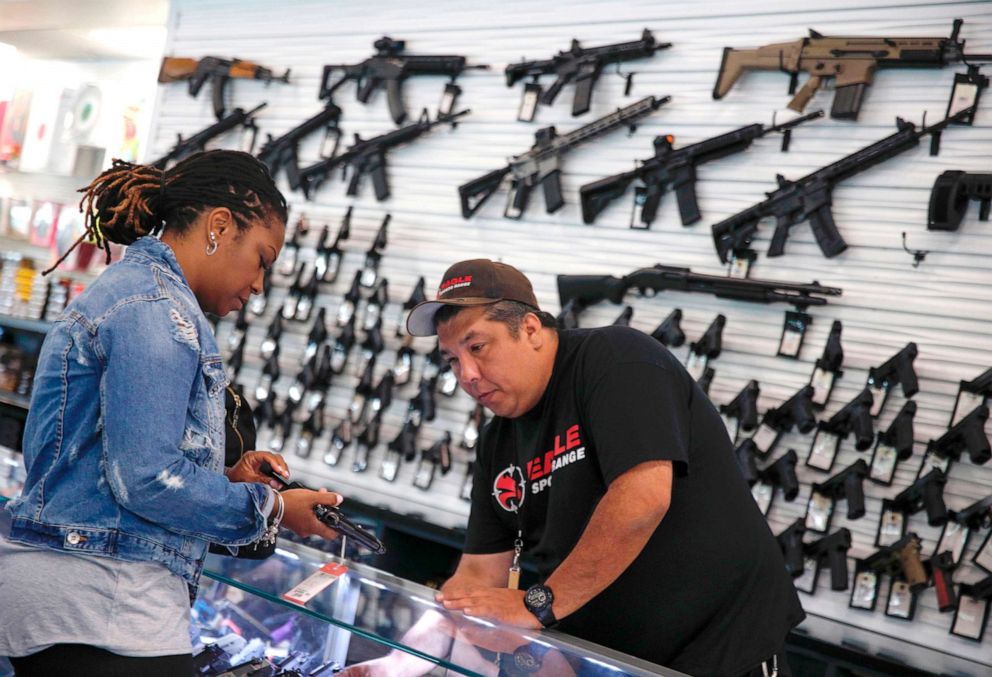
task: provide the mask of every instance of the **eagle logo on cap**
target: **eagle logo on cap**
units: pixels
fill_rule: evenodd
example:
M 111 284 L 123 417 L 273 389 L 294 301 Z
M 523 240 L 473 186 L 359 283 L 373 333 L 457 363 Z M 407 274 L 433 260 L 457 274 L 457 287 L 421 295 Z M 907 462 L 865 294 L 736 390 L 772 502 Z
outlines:
M 517 512 L 524 500 L 524 492 L 525 482 L 522 470 L 517 466 L 511 465 L 498 474 L 493 484 L 493 496 L 504 510 L 511 512 Z

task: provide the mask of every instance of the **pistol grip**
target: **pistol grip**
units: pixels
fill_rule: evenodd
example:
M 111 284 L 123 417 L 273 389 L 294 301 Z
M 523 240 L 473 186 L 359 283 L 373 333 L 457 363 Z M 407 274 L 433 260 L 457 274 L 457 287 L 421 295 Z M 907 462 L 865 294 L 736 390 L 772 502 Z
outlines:
M 212 104 L 214 113 L 218 121 L 222 120 L 225 112 L 224 93 L 225 87 L 229 78 L 225 75 L 215 75 L 211 78 L 212 90 Z
M 507 206 L 504 213 L 504 217 L 518 220 L 520 219 L 528 204 L 531 187 L 521 180 L 514 180 L 511 184 L 508 194 Z
M 800 90 L 787 105 L 788 108 L 797 112 L 803 112 L 806 106 L 822 85 L 822 78 L 817 75 L 811 75 Z

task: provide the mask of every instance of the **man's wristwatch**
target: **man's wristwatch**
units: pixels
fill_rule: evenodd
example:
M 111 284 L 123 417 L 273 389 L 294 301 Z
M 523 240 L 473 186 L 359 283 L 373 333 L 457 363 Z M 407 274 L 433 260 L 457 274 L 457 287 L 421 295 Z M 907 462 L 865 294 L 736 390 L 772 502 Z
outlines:
M 554 595 L 552 591 L 547 585 L 536 584 L 527 589 L 524 598 L 524 604 L 528 611 L 535 615 L 544 628 L 549 628 L 553 626 L 558 622 L 552 610 L 552 605 L 554 601 Z

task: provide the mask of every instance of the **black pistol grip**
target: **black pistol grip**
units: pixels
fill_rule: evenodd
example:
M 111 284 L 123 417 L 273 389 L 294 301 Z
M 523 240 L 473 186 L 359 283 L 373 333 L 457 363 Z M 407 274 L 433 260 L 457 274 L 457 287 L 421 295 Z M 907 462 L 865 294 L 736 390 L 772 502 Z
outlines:
M 225 107 L 224 98 L 226 85 L 229 79 L 227 75 L 216 74 L 211 77 L 212 93 L 212 104 L 214 113 L 218 121 L 224 119 Z

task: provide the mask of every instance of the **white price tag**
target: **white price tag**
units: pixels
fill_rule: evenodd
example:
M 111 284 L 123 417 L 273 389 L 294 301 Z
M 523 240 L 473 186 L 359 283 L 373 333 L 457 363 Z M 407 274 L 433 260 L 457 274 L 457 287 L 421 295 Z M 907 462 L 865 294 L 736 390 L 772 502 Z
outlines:
M 984 404 L 985 398 L 983 393 L 974 393 L 962 390 L 959 390 L 952 421 L 951 426 L 955 425 L 978 407 Z
M 281 596 L 282 598 L 293 603 L 303 606 L 311 599 L 332 584 L 349 570 L 346 566 L 332 562 L 328 562 L 306 579 Z
M 829 472 L 833 464 L 838 444 L 838 437 L 831 433 L 822 430 L 817 432 L 813 442 L 807 464 L 812 467 Z
M 779 432 L 767 424 L 762 423 L 755 434 L 753 435 L 752 439 L 759 450 L 763 455 L 769 453 L 774 445 L 779 435 Z
M 810 382 L 814 389 L 814 393 L 812 397 L 812 403 L 822 406 L 826 404 L 834 382 L 835 376 L 834 372 L 824 370 L 820 368 L 816 368 Z
M 879 443 L 876 448 L 875 453 L 870 470 L 870 479 L 887 484 L 891 483 L 898 456 L 896 450 L 891 446 L 883 443 Z

